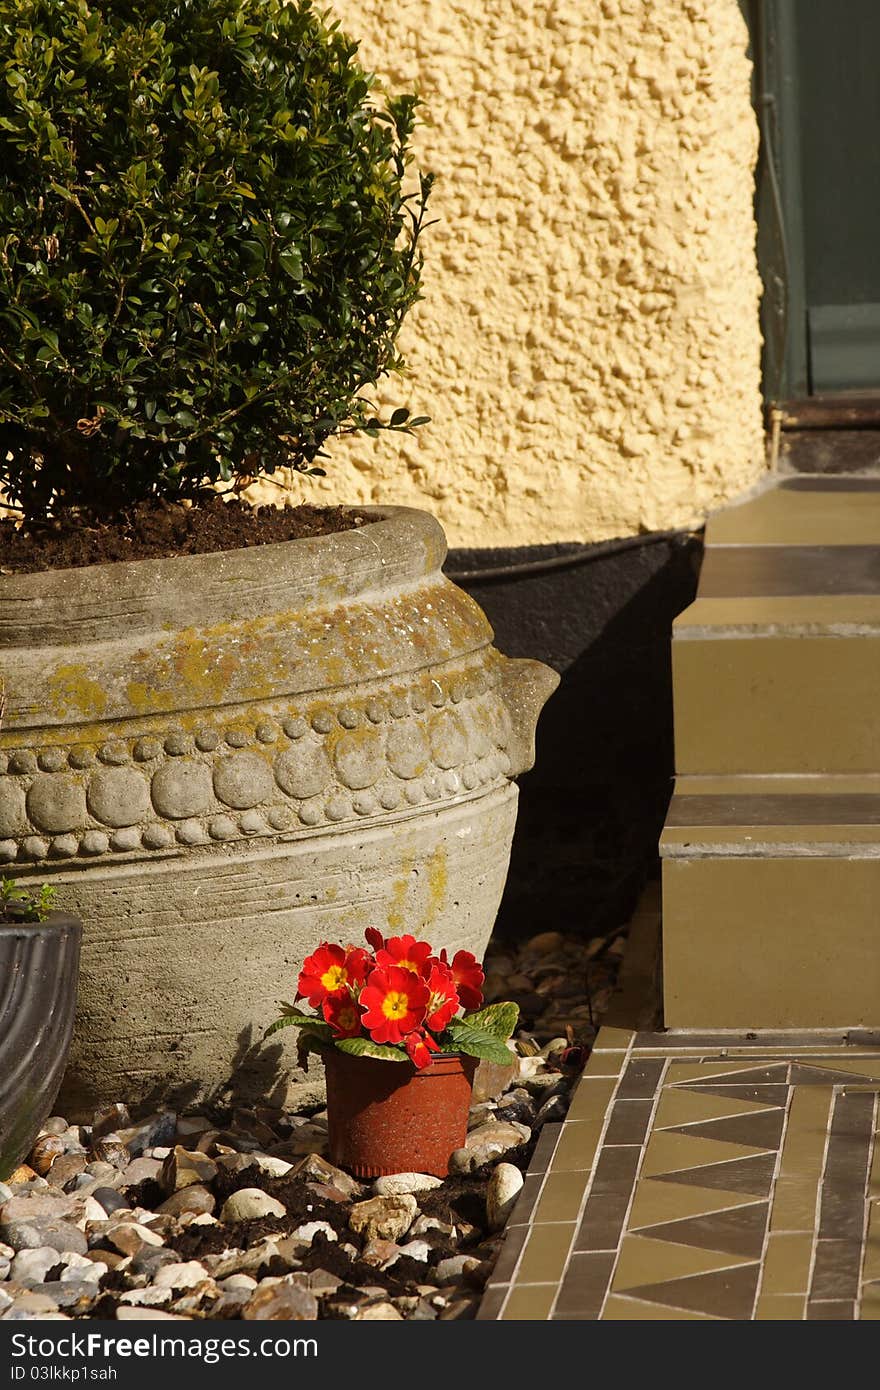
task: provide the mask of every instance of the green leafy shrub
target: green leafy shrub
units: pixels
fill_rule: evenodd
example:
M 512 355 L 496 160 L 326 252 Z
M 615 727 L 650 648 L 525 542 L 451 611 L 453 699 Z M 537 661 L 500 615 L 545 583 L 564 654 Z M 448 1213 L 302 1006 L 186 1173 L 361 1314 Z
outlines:
M 243 479 L 284 466 L 315 472 L 323 441 L 340 432 L 416 426 L 404 407 L 380 423 L 362 390 L 403 365 L 395 344 L 402 319 L 419 295 L 422 233 L 430 176 L 408 177 L 409 146 L 418 100 L 412 93 L 381 100 L 373 78 L 357 62 L 356 45 L 305 0 L 0 0 L 0 489 L 31 520 L 73 506 L 95 514 L 117 511 L 150 496 L 194 496 L 203 483 Z

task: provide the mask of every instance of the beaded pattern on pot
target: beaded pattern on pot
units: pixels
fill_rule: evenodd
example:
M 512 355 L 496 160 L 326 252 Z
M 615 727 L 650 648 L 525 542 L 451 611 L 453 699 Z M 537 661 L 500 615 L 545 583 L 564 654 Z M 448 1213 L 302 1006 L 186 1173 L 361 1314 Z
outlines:
M 446 802 L 482 793 L 509 773 L 509 717 L 499 694 L 497 670 L 481 664 L 435 671 L 416 685 L 371 688 L 307 703 L 227 709 L 221 725 L 214 710 L 194 717 L 191 728 L 159 728 L 153 720 L 124 739 L 118 736 L 95 745 L 51 746 L 37 750 L 14 748 L 0 754 L 0 863 L 179 852 L 186 848 L 268 836 L 286 836 L 407 812 L 423 804 Z

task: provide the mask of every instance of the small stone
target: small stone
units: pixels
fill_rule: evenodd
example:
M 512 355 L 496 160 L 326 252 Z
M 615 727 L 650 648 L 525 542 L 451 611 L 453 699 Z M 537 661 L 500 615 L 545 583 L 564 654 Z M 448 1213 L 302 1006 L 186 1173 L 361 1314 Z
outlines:
M 311 1244 L 317 1234 L 323 1235 L 327 1241 L 336 1242 L 338 1238 L 334 1229 L 327 1221 L 316 1220 L 305 1223 L 291 1233 L 294 1237 L 304 1242 Z
M 96 1163 L 101 1162 L 121 1170 L 129 1164 L 132 1156 L 128 1148 L 116 1134 L 109 1134 L 93 1142 L 91 1153 L 92 1160 Z
M 162 1246 L 164 1242 L 158 1234 L 147 1227 L 136 1222 L 125 1222 L 117 1225 L 107 1232 L 105 1238 L 112 1246 L 122 1254 L 135 1255 L 144 1245 L 157 1246 Z
M 153 1282 L 157 1272 L 165 1266 L 178 1263 L 179 1259 L 175 1252 L 164 1247 L 157 1247 L 143 1244 L 140 1249 L 131 1257 L 127 1269 L 128 1274 L 134 1277 L 144 1276 L 148 1282 Z
M 158 1181 L 162 1168 L 162 1162 L 154 1158 L 138 1157 L 129 1164 L 124 1175 L 126 1188 L 136 1186 L 147 1180 Z
M 531 1138 L 531 1132 L 529 1127 L 508 1120 L 488 1123 L 469 1133 L 465 1141 L 465 1148 L 475 1149 L 491 1143 L 502 1143 L 506 1149 L 519 1146 Z
M 240 1249 L 226 1251 L 222 1254 L 205 1256 L 202 1262 L 215 1280 L 224 1278 L 235 1273 L 253 1271 L 258 1271 L 261 1266 L 268 1263 L 279 1254 L 279 1243 L 271 1239 L 267 1239 L 245 1251 Z
M 173 1297 L 173 1291 L 169 1288 L 157 1288 L 153 1285 L 142 1288 L 129 1290 L 120 1295 L 120 1303 L 133 1305 L 146 1308 L 152 1308 L 170 1303 Z
M 82 1256 L 69 1252 L 62 1256 L 65 1264 L 60 1276 L 61 1283 L 70 1280 L 90 1280 L 96 1284 L 109 1270 L 109 1265 L 101 1261 L 89 1259 L 88 1255 Z
M 51 1297 L 57 1307 L 68 1309 L 75 1313 L 81 1314 L 87 1312 L 95 1302 L 100 1292 L 96 1281 L 71 1279 L 66 1281 L 55 1281 L 44 1283 L 39 1292 Z
M 103 1185 L 117 1187 L 122 1184 L 121 1170 L 111 1163 L 101 1160 L 96 1160 L 87 1164 L 84 1174 L 99 1181 Z
M 207 1280 L 208 1276 L 205 1268 L 196 1260 L 187 1262 L 176 1262 L 163 1265 L 156 1274 L 153 1280 L 154 1287 L 162 1288 L 181 1289 L 193 1288 Z
M 209 1189 L 199 1184 L 182 1188 L 163 1201 L 157 1209 L 159 1213 L 175 1216 L 190 1214 L 197 1216 L 205 1214 L 211 1215 L 215 1212 L 216 1202 Z
M 362 1195 L 364 1186 L 324 1158 L 314 1152 L 303 1157 L 295 1166 L 292 1175 L 301 1179 L 331 1186 L 345 1194 L 349 1199 Z
M 58 1305 L 54 1298 L 40 1291 L 34 1291 L 25 1293 L 17 1293 L 3 1315 L 3 1321 L 42 1319 L 58 1315 Z
M 100 1206 L 105 1214 L 109 1215 L 118 1210 L 127 1209 L 129 1205 L 126 1199 L 116 1189 L 108 1187 L 98 1187 L 91 1193 L 92 1197 Z
M 28 1183 L 39 1176 L 28 1164 L 20 1164 L 7 1179 L 9 1185 L 12 1186 Z
M 261 1153 L 256 1153 L 251 1156 L 252 1163 L 256 1165 L 261 1172 L 271 1177 L 283 1177 L 292 1171 L 294 1165 L 282 1158 Z
M 368 1304 L 357 1313 L 355 1320 L 403 1320 L 400 1312 L 389 1301 L 383 1301 Z
M 482 1268 L 482 1261 L 466 1254 L 459 1254 L 442 1260 L 431 1272 L 436 1282 L 441 1285 L 459 1282 L 463 1277 L 473 1274 Z
M 486 1200 L 488 1226 L 491 1231 L 501 1230 L 506 1224 L 516 1203 L 517 1197 L 523 1186 L 524 1178 L 520 1169 L 510 1163 L 502 1162 L 495 1167 L 489 1183 Z
M 46 1177 L 56 1160 L 65 1153 L 65 1146 L 62 1137 L 51 1134 L 46 1134 L 37 1139 L 29 1155 L 28 1162 L 31 1168 L 40 1176 Z
M 247 1290 L 251 1291 L 257 1287 L 257 1282 L 252 1276 L 242 1273 L 228 1276 L 221 1284 L 220 1287 L 225 1290 Z
M 257 1188 L 244 1188 L 232 1194 L 225 1202 L 220 1214 L 220 1220 L 225 1223 L 233 1223 L 257 1219 L 269 1216 L 285 1217 L 288 1212 L 281 1202 Z
M 217 1175 L 218 1170 L 217 1165 L 211 1158 L 198 1151 L 189 1151 L 178 1145 L 165 1158 L 159 1180 L 161 1188 L 168 1196 L 192 1185 L 210 1183 Z
M 390 1266 L 400 1257 L 401 1247 L 395 1242 L 378 1238 L 374 1238 L 367 1241 L 361 1254 L 362 1262 L 373 1267 L 384 1269 Z
M 92 1123 L 92 1143 L 110 1133 L 117 1134 L 122 1130 L 131 1127 L 131 1119 L 127 1106 L 117 1103 L 106 1106 L 95 1113 Z
M 147 1149 L 163 1145 L 172 1145 L 175 1141 L 177 1126 L 177 1113 L 167 1110 L 154 1114 L 132 1127 L 118 1131 L 118 1135 L 126 1145 L 133 1157 L 141 1157 Z
M 476 1317 L 479 1307 L 479 1300 L 469 1299 L 455 1299 L 448 1304 L 446 1308 L 439 1313 L 439 1320 L 470 1320 Z
M 512 1052 L 510 1062 L 496 1063 L 481 1059 L 475 1073 L 472 1094 L 472 1099 L 475 1104 L 491 1101 L 499 1097 L 519 1074 L 519 1060 Z
M 418 1214 L 418 1206 L 414 1197 L 408 1193 L 396 1196 L 377 1197 L 355 1204 L 349 1215 L 349 1223 L 353 1231 L 364 1235 L 367 1240 L 378 1238 L 395 1241 L 406 1233 Z
M 454 1238 L 456 1233 L 455 1225 L 443 1222 L 437 1218 L 421 1214 L 413 1224 L 409 1232 L 410 1237 L 422 1237 L 431 1233 L 435 1232 L 442 1236 Z
M 55 1159 L 48 1173 L 48 1179 L 51 1186 L 63 1188 L 77 1176 L 84 1171 L 88 1160 L 86 1154 L 64 1153 Z
M 200 1136 L 213 1128 L 211 1121 L 203 1115 L 183 1116 L 177 1118 L 176 1135 L 178 1141 Z
M 400 1253 L 404 1256 L 415 1260 L 419 1262 L 426 1262 L 429 1260 L 433 1247 L 428 1241 L 421 1239 L 414 1239 L 409 1241 L 400 1248 Z
M 522 949 L 524 955 L 528 953 L 543 956 L 550 955 L 564 945 L 564 936 L 558 931 L 545 931 L 535 935 L 526 942 Z
M 21 1249 L 11 1262 L 10 1276 L 13 1282 L 25 1286 L 43 1283 L 46 1279 L 48 1272 L 60 1264 L 60 1253 L 56 1248 L 49 1246 Z
M 316 1320 L 318 1316 L 318 1301 L 314 1294 L 297 1284 L 278 1283 L 259 1287 L 252 1295 L 242 1312 L 243 1320 Z
M 47 1185 L 45 1190 L 30 1190 L 11 1195 L 0 1208 L 0 1235 L 2 1235 L 2 1226 L 5 1222 L 27 1220 L 40 1217 L 75 1218 L 79 1213 L 82 1204 L 76 1197 L 58 1192 Z
M 116 1320 L 127 1321 L 146 1320 L 155 1321 L 159 1320 L 166 1321 L 191 1321 L 190 1319 L 174 1314 L 162 1311 L 156 1308 L 134 1306 L 127 1304 L 121 1304 L 116 1309 L 115 1314 Z
M 50 1217 L 36 1217 L 28 1221 L 24 1220 L 5 1222 L 0 1229 L 4 1241 L 16 1250 L 35 1249 L 50 1246 L 60 1252 L 69 1251 L 85 1254 L 88 1248 L 86 1237 L 77 1227 L 62 1219 Z
M 403 1172 L 395 1174 L 381 1176 L 374 1181 L 373 1190 L 378 1196 L 396 1196 L 421 1192 L 429 1191 L 441 1186 L 443 1180 L 435 1176 L 413 1172 Z
M 68 1129 L 68 1124 L 66 1118 L 59 1116 L 50 1116 L 41 1127 L 40 1134 L 63 1135 Z
M 545 1123 L 563 1120 L 569 1108 L 569 1097 L 557 1094 L 547 1099 L 540 1107 L 535 1118 L 534 1129 L 540 1129 Z

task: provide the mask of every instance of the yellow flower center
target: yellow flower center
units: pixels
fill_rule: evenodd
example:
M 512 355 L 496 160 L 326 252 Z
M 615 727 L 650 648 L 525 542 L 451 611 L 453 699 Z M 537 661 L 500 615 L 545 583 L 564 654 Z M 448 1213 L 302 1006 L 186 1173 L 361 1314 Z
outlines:
M 333 993 L 340 989 L 346 982 L 348 978 L 344 966 L 338 965 L 332 965 L 321 977 L 321 983 L 328 993 Z
M 382 1009 L 385 1016 L 390 1019 L 398 1019 L 406 1015 L 408 1011 L 408 997 L 400 992 L 390 991 L 382 1001 Z
M 415 961 L 407 959 L 403 959 L 395 962 L 398 967 L 409 971 L 412 973 L 419 974 L 419 968 Z

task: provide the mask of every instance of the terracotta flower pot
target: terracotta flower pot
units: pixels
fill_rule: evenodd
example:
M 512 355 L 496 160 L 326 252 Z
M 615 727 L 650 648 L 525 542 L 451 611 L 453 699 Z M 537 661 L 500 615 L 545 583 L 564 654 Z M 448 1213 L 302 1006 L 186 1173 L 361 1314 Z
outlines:
M 353 1056 L 333 1048 L 324 1055 L 326 1077 L 331 1161 L 358 1177 L 371 1178 L 387 1174 L 412 1171 L 447 1177 L 449 1155 L 465 1142 L 474 1075 L 478 1059 L 458 1054 L 437 1055 L 428 1067 L 419 1071 L 411 1064 Z
M 52 913 L 45 921 L 36 923 L 0 923 L 0 1181 L 9 1175 L 25 1157 L 55 1101 L 62 1078 L 72 1034 L 76 1003 L 82 923 L 68 914 Z

